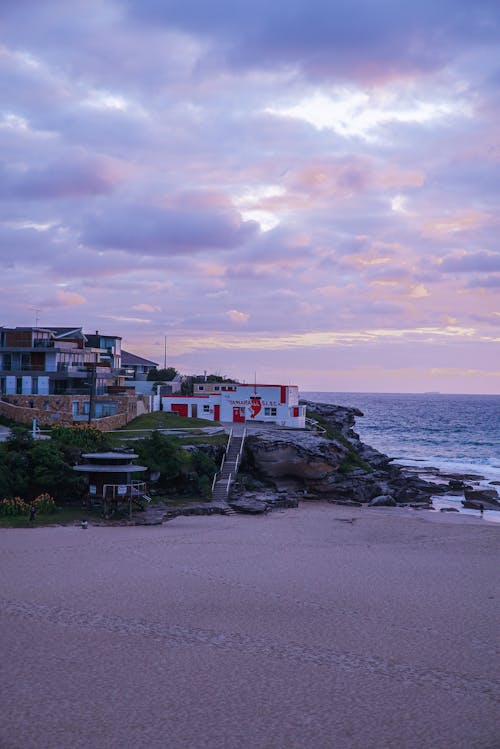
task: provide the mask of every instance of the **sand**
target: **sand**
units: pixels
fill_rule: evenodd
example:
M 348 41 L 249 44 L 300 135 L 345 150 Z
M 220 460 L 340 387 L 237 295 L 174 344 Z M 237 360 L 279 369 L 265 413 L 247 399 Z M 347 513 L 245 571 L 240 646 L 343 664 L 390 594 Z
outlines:
M 346 508 L 305 502 L 300 508 L 258 517 L 181 517 L 157 527 L 57 527 L 0 531 L 1 626 L 1 749 L 109 749 L 129 747 L 261 749 L 496 749 L 500 744 L 498 713 L 498 569 L 500 527 L 478 519 L 406 510 Z

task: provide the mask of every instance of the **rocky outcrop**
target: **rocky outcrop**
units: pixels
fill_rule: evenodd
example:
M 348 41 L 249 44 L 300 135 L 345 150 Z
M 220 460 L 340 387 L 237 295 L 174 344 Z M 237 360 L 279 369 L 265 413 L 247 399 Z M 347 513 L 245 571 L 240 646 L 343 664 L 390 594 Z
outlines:
M 467 488 L 464 492 L 465 499 L 462 503 L 465 508 L 480 510 L 500 510 L 500 503 L 497 491 L 493 489 L 473 489 Z
M 278 497 L 284 493 L 294 501 L 299 497 L 303 499 L 323 499 L 344 504 L 348 502 L 376 506 L 408 505 L 422 507 L 431 503 L 431 496 L 449 491 L 448 482 L 432 483 L 405 469 L 392 463 L 392 459 L 362 442 L 354 429 L 356 417 L 363 414 L 357 409 L 325 404 L 304 402 L 316 422 L 310 430 L 284 430 L 267 426 L 260 429 L 253 429 L 245 444 L 244 458 L 237 483 L 232 494 L 234 507 L 246 499 L 269 505 L 271 496 Z

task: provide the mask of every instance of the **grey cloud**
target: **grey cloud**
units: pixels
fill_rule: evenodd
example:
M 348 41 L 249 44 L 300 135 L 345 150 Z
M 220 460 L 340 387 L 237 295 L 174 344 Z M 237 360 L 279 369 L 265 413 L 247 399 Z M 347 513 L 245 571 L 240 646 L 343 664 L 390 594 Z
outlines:
M 303 70 L 315 77 L 343 76 L 368 78 L 403 72 L 428 71 L 442 66 L 465 45 L 496 42 L 499 34 L 499 6 L 491 0 L 479 0 L 473 4 L 466 0 L 443 0 L 439 3 L 427 0 L 416 3 L 402 3 L 397 0 L 381 0 L 376 3 L 365 0 L 338 0 L 334 4 L 329 0 L 279 0 L 271 5 L 265 0 L 256 0 L 252 3 L 239 3 L 229 0 L 214 0 L 207 4 L 194 0 L 144 0 L 139 4 L 132 0 L 127 1 L 133 19 L 178 28 L 216 41 L 229 63 L 246 67 L 300 64 Z
M 251 221 L 242 222 L 235 209 L 215 207 L 210 208 L 194 207 L 163 208 L 135 204 L 131 205 L 110 206 L 98 215 L 88 215 L 84 224 L 82 238 L 86 244 L 104 249 L 122 249 L 130 252 L 139 251 L 145 254 L 180 254 L 191 251 L 200 251 L 207 248 L 228 249 L 239 246 L 255 235 L 258 230 L 258 223 Z
M 8 166 L 0 167 L 0 199 L 44 200 L 54 198 L 70 198 L 107 193 L 113 189 L 112 183 L 102 170 L 103 165 L 98 162 L 90 161 L 73 162 L 61 161 L 40 166 L 34 166 L 28 169 L 16 169 Z
M 442 271 L 447 272 L 500 272 L 500 254 L 485 252 L 477 252 L 460 255 L 451 255 L 445 258 L 439 266 Z

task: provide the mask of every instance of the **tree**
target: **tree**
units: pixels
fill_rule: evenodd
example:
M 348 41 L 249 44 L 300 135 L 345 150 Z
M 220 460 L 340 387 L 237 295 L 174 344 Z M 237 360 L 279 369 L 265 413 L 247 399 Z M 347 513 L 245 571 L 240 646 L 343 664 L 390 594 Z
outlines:
M 149 381 L 165 381 L 169 382 L 173 380 L 179 374 L 177 370 L 173 367 L 169 367 L 161 369 L 154 368 L 149 371 L 147 379 Z
M 174 438 L 166 436 L 154 430 L 149 437 L 134 443 L 134 448 L 139 456 L 140 461 L 149 469 L 150 474 L 158 473 L 159 477 L 157 485 L 160 493 L 166 493 L 174 487 L 182 476 L 184 468 L 187 462 L 187 455 Z
M 0 497 L 13 498 L 18 496 L 27 501 L 31 501 L 40 494 L 47 492 L 60 502 L 77 495 L 81 479 L 73 472 L 63 446 L 55 441 L 34 441 L 30 433 L 14 429 L 12 434 L 0 448 Z
M 85 425 L 84 426 L 54 427 L 51 433 L 52 440 L 65 447 L 72 447 L 84 452 L 96 452 L 109 450 L 111 447 L 109 436 L 94 427 Z

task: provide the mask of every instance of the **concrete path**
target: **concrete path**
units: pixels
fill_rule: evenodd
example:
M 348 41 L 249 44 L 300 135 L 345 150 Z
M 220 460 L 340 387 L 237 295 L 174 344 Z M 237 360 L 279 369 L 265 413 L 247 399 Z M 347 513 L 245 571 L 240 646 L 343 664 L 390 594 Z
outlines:
M 0 425 L 0 442 L 5 441 L 10 434 L 10 429 L 4 426 Z

